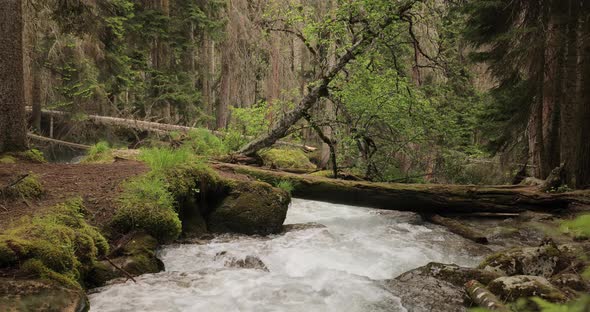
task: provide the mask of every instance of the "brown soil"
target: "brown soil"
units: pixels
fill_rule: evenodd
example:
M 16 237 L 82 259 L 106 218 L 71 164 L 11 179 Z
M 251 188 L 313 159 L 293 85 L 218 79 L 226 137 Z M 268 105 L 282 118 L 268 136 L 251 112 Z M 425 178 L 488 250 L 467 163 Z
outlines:
M 148 167 L 139 162 L 123 160 L 110 164 L 34 164 L 28 163 L 6 164 L 0 164 L 0 187 L 4 187 L 15 181 L 21 174 L 33 173 L 39 176 L 45 191 L 44 195 L 38 199 L 7 201 L 0 200 L 0 231 L 12 222 L 25 216 L 42 213 L 44 209 L 65 201 L 69 198 L 78 196 L 82 197 L 88 212 L 88 219 L 91 224 L 101 227 L 111 218 L 115 211 L 114 201 L 121 191 L 119 186 L 121 182 L 131 177 L 139 175 L 148 171 Z

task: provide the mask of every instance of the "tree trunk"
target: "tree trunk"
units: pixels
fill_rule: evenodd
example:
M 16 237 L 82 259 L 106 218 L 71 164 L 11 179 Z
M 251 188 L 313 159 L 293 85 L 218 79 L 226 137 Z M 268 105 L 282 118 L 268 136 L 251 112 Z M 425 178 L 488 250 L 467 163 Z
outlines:
M 232 100 L 231 95 L 232 82 L 231 75 L 231 60 L 232 60 L 230 48 L 227 42 L 223 44 L 223 48 L 221 52 L 221 77 L 220 94 L 219 99 L 216 106 L 216 129 L 220 129 L 222 130 L 226 128 L 228 121 L 228 111 L 231 100 Z
M 32 90 L 32 115 L 31 121 L 32 127 L 35 132 L 40 133 L 41 131 L 41 120 L 42 98 L 42 88 L 41 73 L 37 67 L 33 67 L 34 69 L 32 72 L 33 77 Z
M 580 9 L 578 1 L 573 0 L 569 0 L 569 9 L 567 18 L 568 24 L 566 36 L 566 59 L 564 72 L 567 73 L 565 80 L 565 91 L 566 95 L 561 109 L 560 134 L 561 138 L 560 143 L 561 162 L 565 164 L 565 172 L 567 184 L 572 187 L 576 187 L 578 184 L 577 178 L 578 170 L 578 149 L 589 142 L 578 142 L 578 138 L 581 125 L 576 122 L 577 118 L 577 109 L 581 101 L 580 94 L 581 86 L 582 64 L 580 64 L 581 52 L 579 47 L 580 39 Z
M 0 153 L 10 151 L 21 151 L 27 149 L 25 110 L 24 64 L 23 43 L 23 28 L 22 1 L 18 0 L 0 0 Z
M 575 187 L 582 188 L 586 188 L 590 187 L 590 99 L 590 38 L 587 37 L 590 32 L 590 3 L 586 0 L 582 5 L 582 16 L 585 17 L 583 31 L 584 35 L 581 44 L 583 48 L 583 78 L 581 93 L 580 106 L 577 113 L 578 137 L 578 162 L 576 166 L 578 175 Z

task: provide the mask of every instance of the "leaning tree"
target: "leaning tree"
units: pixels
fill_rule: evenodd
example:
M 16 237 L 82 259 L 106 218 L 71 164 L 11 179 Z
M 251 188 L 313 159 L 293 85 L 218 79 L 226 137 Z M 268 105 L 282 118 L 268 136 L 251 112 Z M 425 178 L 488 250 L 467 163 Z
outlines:
M 25 150 L 27 146 L 25 112 L 24 62 L 23 51 L 23 29 L 22 0 L 0 0 L 0 153 L 4 152 Z

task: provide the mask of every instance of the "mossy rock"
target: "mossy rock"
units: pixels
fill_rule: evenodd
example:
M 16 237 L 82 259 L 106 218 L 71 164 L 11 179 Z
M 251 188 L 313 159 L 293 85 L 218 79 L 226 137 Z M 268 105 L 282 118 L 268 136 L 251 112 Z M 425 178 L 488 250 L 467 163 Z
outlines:
M 142 232 L 134 232 L 129 234 L 128 238 L 123 238 L 126 242 L 125 244 L 116 248 L 113 252 L 114 254 L 111 260 L 117 267 L 121 268 L 133 276 L 137 276 L 148 273 L 156 273 L 164 270 L 164 265 L 161 260 L 156 257 L 156 249 L 160 246 L 157 240 L 149 234 Z M 104 285 L 108 280 L 124 277 L 128 277 L 106 260 L 95 263 L 93 268 L 89 274 L 86 281 L 89 287 L 98 287 Z
M 515 301 L 520 298 L 538 297 L 551 302 L 565 302 L 568 298 L 564 293 L 554 286 L 545 278 L 540 276 L 520 275 L 515 275 L 517 276 L 501 277 L 494 280 L 488 284 L 488 289 L 493 293 L 502 299 L 511 302 Z
M 214 232 L 233 232 L 247 234 L 257 234 L 264 235 L 281 232 L 283 223 L 285 219 L 290 199 L 290 195 L 281 189 L 275 188 L 266 183 L 258 182 L 251 182 L 235 181 L 229 194 L 213 212 L 207 218 L 208 228 Z
M 264 165 L 277 168 L 290 169 L 295 169 L 312 170 L 316 168 L 316 167 L 309 159 L 306 155 L 301 149 L 287 148 L 273 148 L 260 152 L 259 154 L 263 161 Z
M 478 267 L 482 269 L 504 275 L 532 275 L 550 277 L 555 273 L 560 271 L 566 268 L 574 262 L 576 258 L 574 254 L 565 250 L 559 248 L 553 244 L 546 244 L 539 247 L 530 247 L 516 248 L 496 253 L 485 259 Z
M 26 199 L 39 198 L 44 194 L 44 190 L 43 186 L 40 181 L 38 176 L 34 174 L 28 174 L 28 175 L 16 183 L 0 193 L 0 198 L 9 199 Z
M 76 289 L 69 289 L 48 281 L 9 279 L 2 278 L 0 281 L 0 310 L 5 311 L 27 311 L 50 312 L 73 312 L 88 311 L 89 305 L 87 298 L 83 291 Z
M 453 264 L 444 264 L 432 262 L 421 268 L 423 276 L 432 276 L 450 283 L 459 287 L 463 287 L 469 280 L 476 280 L 485 285 L 497 278 L 501 275 L 494 272 L 486 271 L 481 269 L 460 267 Z
M 106 254 L 109 247 L 105 239 L 97 229 L 87 224 L 84 218 L 85 211 L 81 199 L 76 198 L 48 209 L 45 214 L 31 218 L 25 218 L 0 233 L 0 268 L 7 267 L 14 267 L 27 274 L 41 278 L 56 281 L 69 287 L 81 288 L 80 283 L 83 277 L 91 268 L 96 259 Z

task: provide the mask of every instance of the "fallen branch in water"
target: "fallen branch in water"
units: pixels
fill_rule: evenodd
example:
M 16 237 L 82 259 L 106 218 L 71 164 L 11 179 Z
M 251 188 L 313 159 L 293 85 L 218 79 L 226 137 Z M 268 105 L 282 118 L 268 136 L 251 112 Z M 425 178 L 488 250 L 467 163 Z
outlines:
M 129 273 L 122 268 L 118 266 L 113 262 L 111 260 L 109 257 L 105 256 L 105 259 L 116 269 L 122 272 L 127 278 L 127 280 L 131 279 L 134 283 L 138 283 L 137 282 L 130 273 Z

